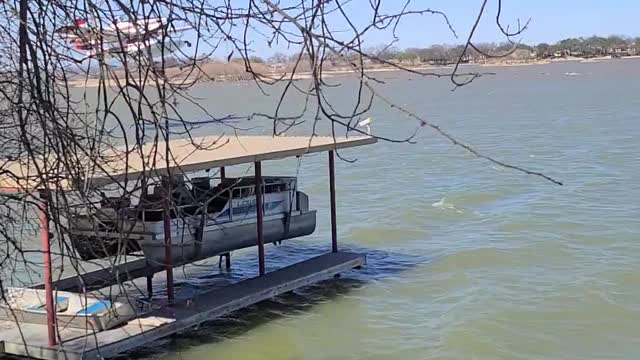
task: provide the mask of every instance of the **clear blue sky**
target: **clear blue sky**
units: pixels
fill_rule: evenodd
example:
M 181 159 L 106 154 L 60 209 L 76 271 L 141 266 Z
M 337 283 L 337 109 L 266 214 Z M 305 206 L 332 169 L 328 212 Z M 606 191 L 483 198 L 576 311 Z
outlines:
M 528 29 L 520 38 L 524 43 L 531 44 L 546 42 L 552 43 L 568 37 L 599 35 L 615 35 L 640 36 L 640 0 L 502 0 L 503 8 L 501 17 L 503 25 L 517 26 L 518 18 L 523 24 L 531 17 L 531 22 Z M 445 12 L 459 36 L 459 40 L 455 38 L 440 17 L 433 15 L 418 15 L 404 18 L 397 32 L 399 41 L 396 45 L 402 48 L 411 47 L 425 47 L 435 44 L 455 44 L 464 42 L 482 4 L 482 0 L 413 0 L 413 8 L 428 8 Z M 474 42 L 500 42 L 504 40 L 495 23 L 495 19 L 498 0 L 490 0 L 474 38 Z M 362 28 L 371 22 L 371 11 L 368 0 L 353 0 L 345 5 L 345 10 L 357 27 Z M 294 52 L 280 44 L 269 47 L 262 36 L 250 31 L 249 36 L 256 55 L 267 57 L 279 51 L 287 53 Z M 389 43 L 392 39 L 391 30 L 369 32 L 365 40 L 365 46 L 374 46 Z M 382 4 L 386 7 L 387 13 L 397 12 L 404 4 L 406 0 L 383 0 Z M 348 24 L 335 13 L 333 17 L 332 30 L 348 30 Z M 223 58 L 233 49 L 229 46 L 222 46 L 215 55 Z M 281 4 L 295 3 L 299 0 L 281 0 Z M 241 26 L 236 29 L 241 32 Z
M 521 36 L 524 43 L 554 42 L 569 37 L 618 34 L 633 36 L 640 35 L 640 0 L 503 0 L 501 19 L 505 25 L 510 24 L 516 27 L 518 18 L 523 22 L 531 18 L 530 28 Z M 439 25 L 436 19 L 423 18 L 410 19 L 405 23 L 399 36 L 401 40 L 400 46 L 405 47 L 423 45 L 427 43 L 446 43 L 457 42 L 444 27 Z M 433 0 L 420 2 L 432 8 L 445 11 L 461 37 L 466 37 L 482 2 L 481 0 Z M 487 9 L 475 38 L 477 42 L 486 41 L 501 41 L 502 37 L 495 25 L 495 17 L 497 6 L 497 0 L 490 0 Z

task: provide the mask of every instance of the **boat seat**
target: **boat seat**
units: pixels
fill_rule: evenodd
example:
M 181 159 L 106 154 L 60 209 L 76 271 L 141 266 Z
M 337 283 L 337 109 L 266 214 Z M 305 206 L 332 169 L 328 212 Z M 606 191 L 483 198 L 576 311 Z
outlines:
M 77 315 L 96 315 L 104 312 L 109 310 L 111 306 L 111 302 L 108 300 L 99 300 L 94 303 L 82 309 L 77 312 Z

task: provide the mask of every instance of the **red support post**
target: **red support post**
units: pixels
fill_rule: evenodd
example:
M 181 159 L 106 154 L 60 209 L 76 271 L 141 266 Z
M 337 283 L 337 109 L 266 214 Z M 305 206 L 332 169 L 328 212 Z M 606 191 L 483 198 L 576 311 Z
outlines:
M 171 200 L 171 179 L 167 178 L 167 183 L 165 184 L 163 204 L 164 243 L 165 247 L 165 266 L 167 282 L 167 297 L 170 304 L 174 301 L 173 265 L 172 260 L 171 228 L 171 214 L 170 210 Z
M 55 319 L 52 282 L 50 240 L 49 235 L 49 216 L 48 211 L 49 193 L 40 193 L 39 214 L 41 229 L 41 241 L 43 256 L 44 275 L 45 295 L 45 303 L 47 322 L 48 344 L 50 346 L 56 346 Z
M 330 208 L 331 230 L 332 252 L 336 253 L 338 252 L 337 237 L 336 205 L 335 182 L 335 169 L 334 152 L 332 149 L 329 153 L 329 176 L 330 198 Z
M 262 277 L 265 273 L 265 261 L 264 246 L 263 223 L 263 204 L 262 185 L 262 181 L 261 162 L 257 161 L 254 166 L 255 170 L 255 185 L 256 203 L 257 225 L 258 248 L 259 266 L 259 273 Z

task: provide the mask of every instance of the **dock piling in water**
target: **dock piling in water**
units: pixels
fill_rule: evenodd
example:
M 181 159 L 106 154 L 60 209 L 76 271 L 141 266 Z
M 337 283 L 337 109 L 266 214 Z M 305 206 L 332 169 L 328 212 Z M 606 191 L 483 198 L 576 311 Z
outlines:
M 259 275 L 261 276 L 265 275 L 265 262 L 264 245 L 263 222 L 263 209 L 262 186 L 262 175 L 261 162 L 258 161 L 254 163 L 255 171 L 255 193 L 256 197 L 257 231 L 257 244 L 258 248 L 259 268 Z
M 337 237 L 337 230 L 336 207 L 335 180 L 335 168 L 334 151 L 328 151 L 329 161 L 329 174 L 330 196 L 330 206 L 331 228 L 332 252 L 337 253 L 338 252 Z

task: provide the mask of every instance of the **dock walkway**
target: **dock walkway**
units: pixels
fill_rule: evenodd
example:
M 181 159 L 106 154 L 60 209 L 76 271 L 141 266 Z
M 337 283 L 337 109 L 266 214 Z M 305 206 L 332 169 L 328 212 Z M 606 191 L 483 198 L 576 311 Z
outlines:
M 324 254 L 308 260 L 268 273 L 263 276 L 252 278 L 218 289 L 207 291 L 188 299 L 178 299 L 173 306 L 161 308 L 142 315 L 123 326 L 102 332 L 90 333 L 80 329 L 64 329 L 60 331 L 61 345 L 51 347 L 47 346 L 47 330 L 45 325 L 22 324 L 19 330 L 13 322 L 0 322 L 0 348 L 7 354 L 43 359 L 94 359 L 111 357 L 143 345 L 151 341 L 164 337 L 281 294 L 328 279 L 338 274 L 363 265 L 365 261 L 365 255 L 343 252 Z

